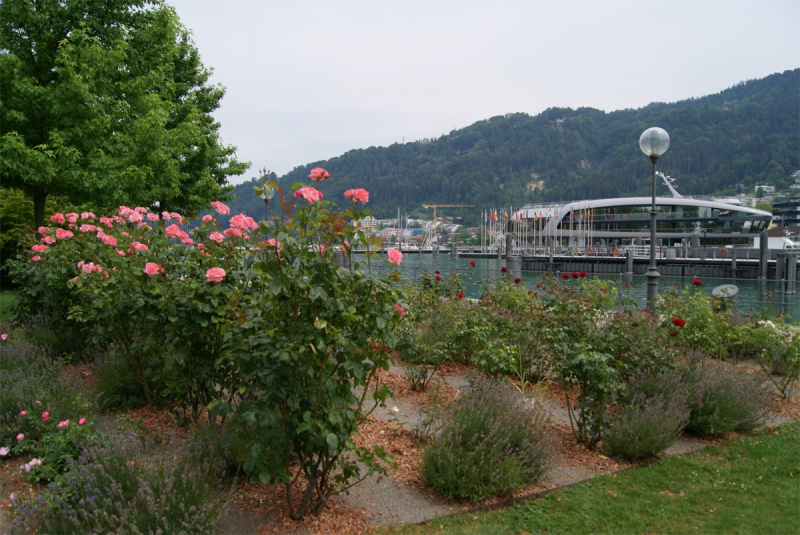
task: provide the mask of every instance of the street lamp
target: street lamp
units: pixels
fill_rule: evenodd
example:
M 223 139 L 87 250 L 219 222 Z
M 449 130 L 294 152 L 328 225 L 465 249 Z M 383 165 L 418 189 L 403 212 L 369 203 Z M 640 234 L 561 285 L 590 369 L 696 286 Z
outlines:
M 668 133 L 660 127 L 651 127 L 643 132 L 639 141 L 640 148 L 644 154 L 648 156 L 652 163 L 652 193 L 650 239 L 650 264 L 646 276 L 648 280 L 647 285 L 647 306 L 649 310 L 654 310 L 658 281 L 660 275 L 657 269 L 655 253 L 657 211 L 656 206 L 656 161 L 669 149 L 670 139 Z

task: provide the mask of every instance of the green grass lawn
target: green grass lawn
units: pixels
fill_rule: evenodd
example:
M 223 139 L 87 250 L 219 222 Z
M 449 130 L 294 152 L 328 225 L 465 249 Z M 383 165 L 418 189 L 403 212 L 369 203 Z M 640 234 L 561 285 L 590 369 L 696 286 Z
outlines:
M 4 321 L 13 319 L 12 312 L 12 307 L 16 304 L 17 300 L 15 294 L 11 292 L 0 292 L 0 321 Z
M 609 476 L 603 476 L 497 512 L 461 515 L 433 521 L 425 525 L 385 528 L 377 533 L 498 534 L 585 534 L 589 533 L 630 534 L 694 533 L 705 534 L 800 534 L 800 422 L 777 428 L 774 433 L 763 432 L 706 448 L 689 456 L 664 459 L 652 465 Z

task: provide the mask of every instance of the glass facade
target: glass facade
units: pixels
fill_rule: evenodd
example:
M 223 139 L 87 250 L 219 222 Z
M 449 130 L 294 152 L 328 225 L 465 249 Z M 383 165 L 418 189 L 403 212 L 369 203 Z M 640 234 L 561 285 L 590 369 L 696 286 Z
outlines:
M 750 213 L 733 207 L 726 209 L 702 206 L 658 205 L 657 229 L 658 233 L 687 234 L 701 232 L 708 234 L 757 234 L 767 229 L 771 219 L 770 216 Z M 618 232 L 635 234 L 648 233 L 650 228 L 650 205 L 589 209 L 565 215 L 558 226 L 558 230 L 589 230 L 593 232 Z

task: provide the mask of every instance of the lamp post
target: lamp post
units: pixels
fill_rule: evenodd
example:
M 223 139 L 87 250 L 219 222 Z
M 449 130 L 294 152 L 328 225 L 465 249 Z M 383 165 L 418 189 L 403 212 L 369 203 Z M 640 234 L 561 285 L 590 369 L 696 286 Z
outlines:
M 656 163 L 661 155 L 667 151 L 670 141 L 668 133 L 660 127 L 651 127 L 643 132 L 639 141 L 640 148 L 644 154 L 648 156 L 652 164 L 652 193 L 650 237 L 650 264 L 646 274 L 647 280 L 647 306 L 649 310 L 653 310 L 655 305 L 655 298 L 657 293 L 658 279 L 660 275 L 657 268 L 655 253 L 657 209 L 656 204 Z

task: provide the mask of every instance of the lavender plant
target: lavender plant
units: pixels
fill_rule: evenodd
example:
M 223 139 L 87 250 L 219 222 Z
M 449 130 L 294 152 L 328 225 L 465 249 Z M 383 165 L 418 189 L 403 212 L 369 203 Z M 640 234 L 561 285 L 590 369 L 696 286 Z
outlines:
M 496 380 L 477 378 L 442 430 L 441 436 L 430 445 L 424 455 L 423 474 L 427 482 L 436 493 L 446 498 L 475 502 L 491 496 L 507 493 L 536 481 L 545 471 L 548 456 L 545 439 L 544 414 L 506 384 Z
M 210 455 L 201 441 L 193 440 L 162 455 L 143 457 L 140 439 L 124 430 L 101 439 L 91 441 L 78 459 L 71 462 L 69 469 L 58 485 L 52 484 L 27 503 L 21 503 L 12 497 L 13 520 L 11 533 L 84 533 L 145 534 L 168 533 L 203 534 L 210 533 L 225 504 L 227 493 L 218 490 L 216 483 L 224 472 L 224 465 L 216 455 Z
M 686 428 L 688 432 L 702 436 L 712 436 L 737 431 L 749 431 L 755 429 L 767 414 L 769 398 L 762 384 L 751 375 L 743 372 L 728 369 L 702 361 L 685 366 L 683 370 L 687 385 L 688 399 L 691 410 L 691 417 Z
M 636 375 L 631 380 L 611 424 L 604 434 L 603 441 L 605 452 L 610 455 L 615 455 L 632 460 L 653 456 L 668 448 L 689 422 L 690 410 L 682 380 L 679 374 L 670 371 Z

